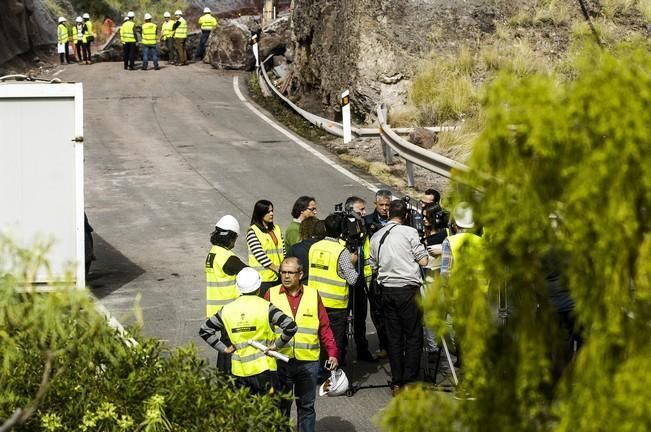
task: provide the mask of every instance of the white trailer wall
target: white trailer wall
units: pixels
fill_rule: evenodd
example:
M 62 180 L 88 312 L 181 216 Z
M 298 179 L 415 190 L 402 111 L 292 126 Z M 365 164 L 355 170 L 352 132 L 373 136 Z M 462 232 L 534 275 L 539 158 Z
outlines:
M 30 246 L 38 239 L 52 239 L 54 243 L 48 255 L 51 267 L 51 276 L 55 279 L 63 277 L 67 271 L 71 271 L 78 287 L 84 287 L 84 229 L 83 158 L 83 92 L 80 84 L 21 83 L 0 83 L 0 230 L 7 232 L 23 246 Z M 32 283 L 50 283 L 50 277 L 43 270 Z

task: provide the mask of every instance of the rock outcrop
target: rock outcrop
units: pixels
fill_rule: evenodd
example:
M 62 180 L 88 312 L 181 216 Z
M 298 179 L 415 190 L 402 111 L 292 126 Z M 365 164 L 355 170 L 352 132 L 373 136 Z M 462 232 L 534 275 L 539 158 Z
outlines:
M 242 23 L 235 20 L 224 20 L 217 29 L 213 31 L 208 42 L 204 62 L 209 63 L 214 67 L 220 69 L 236 69 L 251 70 L 255 65 L 255 60 L 252 52 L 250 48 L 250 32 L 249 27 Z

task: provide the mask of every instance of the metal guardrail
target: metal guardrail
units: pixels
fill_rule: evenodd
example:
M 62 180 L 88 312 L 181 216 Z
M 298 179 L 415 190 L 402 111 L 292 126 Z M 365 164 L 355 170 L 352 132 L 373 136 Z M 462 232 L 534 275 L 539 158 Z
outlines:
M 387 108 L 383 105 L 379 105 L 377 111 L 379 128 L 352 128 L 353 135 L 360 137 L 380 137 L 382 145 L 385 162 L 390 165 L 393 161 L 394 153 L 406 160 L 407 185 L 412 188 L 415 184 L 414 175 L 414 164 L 432 172 L 450 179 L 454 170 L 468 172 L 468 166 L 431 151 L 422 148 L 400 137 L 399 133 L 406 134 L 414 130 L 413 128 L 400 128 L 392 129 L 387 123 Z M 336 136 L 343 137 L 343 125 L 339 123 L 317 116 L 299 107 L 281 93 L 271 81 L 263 65 L 273 56 L 268 56 L 258 69 L 258 78 L 262 77 L 267 87 L 295 111 L 312 124 Z M 454 129 L 455 127 L 428 127 L 424 129 L 435 132 Z

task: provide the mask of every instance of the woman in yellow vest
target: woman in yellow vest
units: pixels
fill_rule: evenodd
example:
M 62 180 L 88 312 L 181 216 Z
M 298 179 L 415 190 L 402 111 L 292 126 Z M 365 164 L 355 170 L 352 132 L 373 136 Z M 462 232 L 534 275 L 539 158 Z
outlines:
M 87 54 L 86 46 L 87 38 L 87 29 L 85 25 L 81 16 L 77 16 L 75 20 L 76 24 L 73 30 L 73 38 L 76 49 L 77 62 L 80 64 L 87 64 L 89 61 Z
M 256 202 L 251 219 L 251 225 L 247 232 L 247 242 L 249 253 L 249 265 L 259 272 L 262 280 L 261 295 L 263 296 L 269 288 L 278 284 L 279 280 L 278 271 L 285 254 L 284 241 L 282 236 L 282 232 L 279 226 L 273 222 L 273 204 L 267 200 L 260 200 Z

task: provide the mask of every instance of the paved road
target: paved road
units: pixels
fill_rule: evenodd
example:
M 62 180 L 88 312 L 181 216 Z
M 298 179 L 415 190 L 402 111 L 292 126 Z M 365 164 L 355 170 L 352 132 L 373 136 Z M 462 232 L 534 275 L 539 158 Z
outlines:
M 204 285 L 203 262 L 209 247 L 209 235 L 216 221 L 224 214 L 232 213 L 246 230 L 255 200 L 265 198 L 275 203 L 277 221 L 284 227 L 291 219 L 289 212 L 296 197 L 303 194 L 316 195 L 321 218 L 325 216 L 335 204 L 353 193 L 372 201 L 371 191 L 326 163 L 262 120 L 238 98 L 234 89 L 234 78 L 240 78 L 240 89 L 245 75 L 217 71 L 206 65 L 194 64 L 183 68 L 165 67 L 158 71 L 124 71 L 120 62 L 85 66 L 74 65 L 65 68 L 58 77 L 84 84 L 85 108 L 85 182 L 86 210 L 95 232 L 97 258 L 88 281 L 97 296 L 113 315 L 126 322 L 132 322 L 131 308 L 139 301 L 146 334 L 179 345 L 191 342 L 207 347 L 196 334 L 204 315 Z M 376 431 L 371 419 L 389 400 L 389 390 L 383 389 L 361 390 L 352 398 L 327 398 L 317 401 L 318 431 Z M 382 366 L 354 365 L 353 375 L 367 383 L 382 384 L 388 377 Z M 246 257 L 246 244 L 241 240 L 235 250 L 242 257 Z M 204 353 L 212 357 L 209 347 Z

